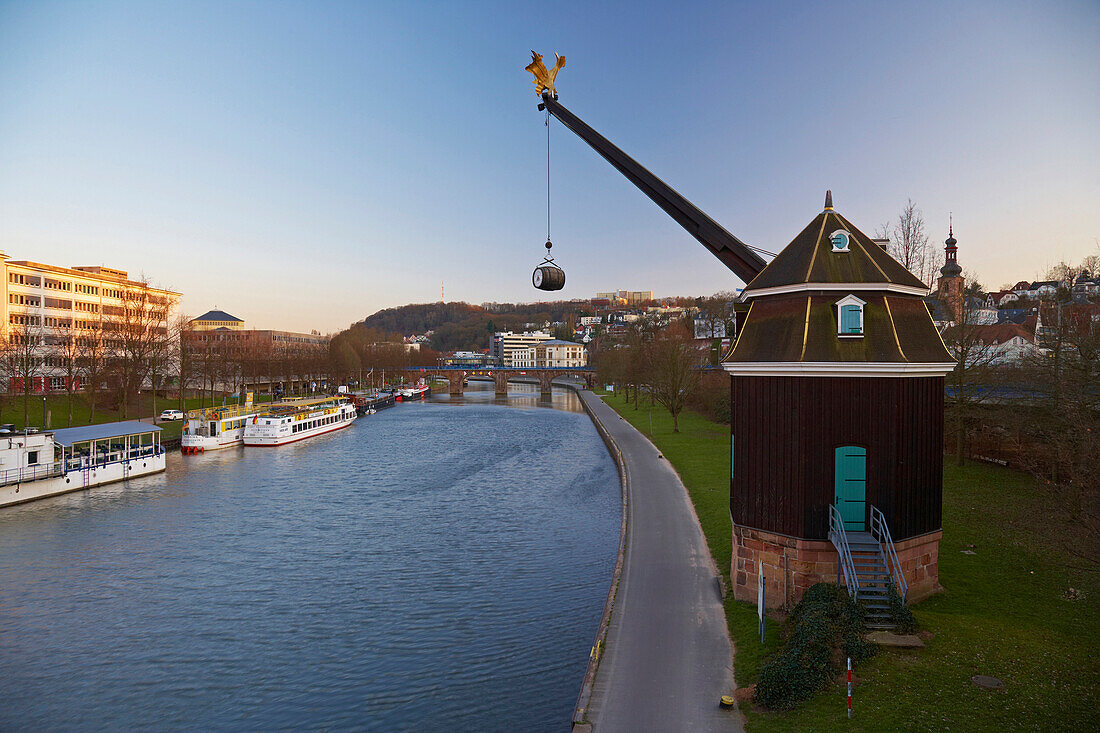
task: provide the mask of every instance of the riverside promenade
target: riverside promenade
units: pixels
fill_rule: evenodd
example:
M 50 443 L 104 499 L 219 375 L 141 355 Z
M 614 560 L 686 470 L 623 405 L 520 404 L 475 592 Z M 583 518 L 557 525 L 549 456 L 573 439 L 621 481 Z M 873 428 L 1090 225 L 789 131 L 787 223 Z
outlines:
M 623 563 L 600 661 L 587 700 L 586 719 L 595 733 L 662 731 L 743 731 L 738 711 L 719 708 L 720 697 L 733 691 L 732 656 L 718 580 L 706 542 L 684 487 L 675 471 L 650 442 L 589 390 L 577 390 L 580 397 L 621 454 L 627 482 L 627 519 Z M 585 730 L 587 725 L 577 725 L 574 730 Z

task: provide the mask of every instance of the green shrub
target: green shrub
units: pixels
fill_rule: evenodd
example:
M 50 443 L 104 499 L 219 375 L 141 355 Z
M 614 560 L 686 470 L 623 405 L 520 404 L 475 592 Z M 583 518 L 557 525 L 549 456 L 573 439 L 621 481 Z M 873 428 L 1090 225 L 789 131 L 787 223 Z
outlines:
M 891 620 L 895 625 L 898 632 L 905 634 L 911 634 L 916 630 L 917 626 L 915 617 L 910 609 L 905 603 L 897 591 L 896 587 L 891 582 L 888 593 L 888 603 Z
M 818 583 L 807 590 L 793 610 L 788 621 L 789 634 L 784 646 L 762 665 L 753 700 L 769 709 L 788 709 L 807 699 L 824 686 L 839 670 L 835 662 L 837 651 L 857 662 L 870 657 L 875 651 L 874 645 L 863 640 L 864 609 L 850 598 L 846 590 L 830 583 Z

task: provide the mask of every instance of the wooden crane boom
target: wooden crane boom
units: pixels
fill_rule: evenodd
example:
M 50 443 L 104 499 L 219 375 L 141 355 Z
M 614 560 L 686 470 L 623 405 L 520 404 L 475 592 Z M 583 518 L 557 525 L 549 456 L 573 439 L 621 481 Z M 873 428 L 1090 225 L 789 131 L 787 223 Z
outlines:
M 667 213 L 747 284 L 763 269 L 766 263 L 758 254 L 689 201 L 572 113 L 547 92 L 542 95 L 542 105 L 566 127 L 575 133 Z

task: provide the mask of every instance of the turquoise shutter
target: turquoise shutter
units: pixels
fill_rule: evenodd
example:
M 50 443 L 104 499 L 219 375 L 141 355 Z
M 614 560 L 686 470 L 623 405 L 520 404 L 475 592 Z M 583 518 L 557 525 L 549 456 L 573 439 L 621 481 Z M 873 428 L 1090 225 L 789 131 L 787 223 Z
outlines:
M 841 332 L 845 334 L 858 334 L 862 333 L 860 321 L 860 307 L 855 305 L 845 305 L 841 307 Z

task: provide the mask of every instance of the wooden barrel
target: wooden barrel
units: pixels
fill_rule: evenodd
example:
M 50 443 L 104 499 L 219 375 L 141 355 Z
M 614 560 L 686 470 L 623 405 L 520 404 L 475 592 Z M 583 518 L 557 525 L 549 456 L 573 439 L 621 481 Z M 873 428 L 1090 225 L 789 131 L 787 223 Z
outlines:
M 561 290 L 565 284 L 565 274 L 563 270 L 558 267 L 550 265 L 543 265 L 535 269 L 532 276 L 532 281 L 535 287 L 542 290 L 551 291 Z

